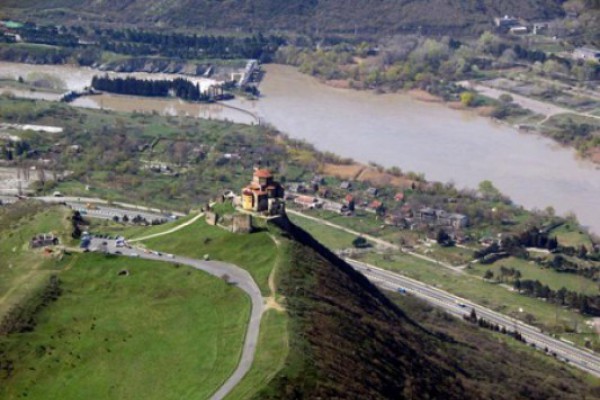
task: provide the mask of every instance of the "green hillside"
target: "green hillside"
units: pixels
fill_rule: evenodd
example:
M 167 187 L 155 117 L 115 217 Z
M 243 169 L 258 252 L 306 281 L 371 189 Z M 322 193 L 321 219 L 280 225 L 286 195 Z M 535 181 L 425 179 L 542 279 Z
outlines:
M 240 28 L 244 30 L 287 30 L 306 33 L 344 33 L 375 34 L 421 30 L 426 33 L 470 32 L 491 26 L 492 17 L 508 14 L 530 19 L 541 19 L 560 15 L 562 0 L 385 0 L 371 0 L 366 7 L 365 2 L 357 0 L 226 0 L 222 1 L 194 0 L 157 1 L 151 2 L 136 0 L 119 1 L 105 0 L 84 3 L 71 0 L 5 0 L 3 4 L 7 13 L 12 14 L 16 13 L 29 18 L 65 21 L 86 20 L 91 22 L 114 23 L 131 23 L 149 26 L 230 30 Z

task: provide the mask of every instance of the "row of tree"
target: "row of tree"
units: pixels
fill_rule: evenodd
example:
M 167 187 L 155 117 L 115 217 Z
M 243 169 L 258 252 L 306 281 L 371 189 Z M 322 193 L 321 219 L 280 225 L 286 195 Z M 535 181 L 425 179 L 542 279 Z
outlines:
M 596 295 L 592 296 L 571 291 L 563 287 L 558 290 L 553 290 L 547 285 L 542 284 L 539 280 L 524 280 L 516 279 L 513 284 L 514 288 L 524 295 L 537 298 L 541 298 L 551 303 L 577 310 L 583 314 L 594 316 L 600 316 L 600 296 Z
M 258 59 L 264 62 L 270 61 L 279 47 L 285 43 L 285 39 L 280 36 L 258 34 L 244 37 L 234 36 L 192 35 L 146 31 L 131 29 L 122 30 L 106 29 L 87 30 L 79 27 L 68 28 L 51 26 L 43 26 L 27 23 L 17 31 L 26 42 L 72 48 L 77 47 L 90 47 L 122 54 L 140 56 L 154 56 L 158 55 L 171 58 L 196 59 L 206 58 L 229 59 L 249 58 Z
M 111 78 L 107 76 L 102 77 L 94 76 L 92 80 L 92 87 L 98 90 L 120 94 L 143 96 L 156 97 L 166 97 L 170 95 L 189 101 L 198 101 L 202 102 L 211 101 L 210 96 L 206 93 L 201 91 L 199 84 L 194 84 L 188 80 L 180 78 L 172 80 L 149 80 L 137 79 L 132 77 L 122 78 Z

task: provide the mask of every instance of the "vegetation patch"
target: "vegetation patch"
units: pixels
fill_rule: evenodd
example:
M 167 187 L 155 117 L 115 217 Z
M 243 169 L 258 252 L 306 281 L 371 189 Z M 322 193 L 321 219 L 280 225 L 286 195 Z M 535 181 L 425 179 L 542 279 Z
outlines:
M 101 255 L 74 255 L 74 266 L 60 274 L 62 295 L 45 308 L 35 310 L 36 327 L 0 337 L 0 397 L 5 399 L 30 398 L 88 398 L 103 399 L 126 398 L 170 399 L 206 399 L 232 374 L 238 363 L 249 315 L 250 303 L 240 290 L 204 273 L 185 267 L 176 267 L 171 264 Z M 129 274 L 118 274 L 125 269 Z

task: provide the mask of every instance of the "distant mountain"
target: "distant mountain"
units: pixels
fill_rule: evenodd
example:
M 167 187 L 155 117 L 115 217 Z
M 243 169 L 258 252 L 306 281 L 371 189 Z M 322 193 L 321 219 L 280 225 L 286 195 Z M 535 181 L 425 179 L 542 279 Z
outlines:
M 587 398 L 597 398 L 597 393 L 581 379 L 545 359 L 541 361 L 523 351 L 515 351 L 484 334 L 471 342 L 461 342 L 448 335 L 427 328 L 409 316 L 364 277 L 301 229 L 285 220 L 277 223 L 281 228 L 279 243 L 284 254 L 276 274 L 278 291 L 283 297 L 283 303 L 289 316 L 289 353 L 284 367 L 255 397 L 262 400 L 299 399 L 438 399 L 448 400 L 491 399 L 499 400 L 528 399 L 560 400 Z M 436 319 L 453 319 L 438 312 Z M 456 321 L 465 328 L 478 329 Z
M 493 17 L 507 14 L 530 19 L 548 19 L 561 14 L 563 0 L 287 0 L 156 0 L 152 1 L 132 0 L 98 0 L 87 2 L 75 0 L 3 0 L 0 8 L 10 15 L 18 14 L 23 17 L 60 21 L 79 21 L 138 24 L 148 26 L 229 30 L 286 30 L 305 33 L 372 34 L 384 34 L 397 32 L 450 33 L 462 33 L 475 32 L 490 27 Z

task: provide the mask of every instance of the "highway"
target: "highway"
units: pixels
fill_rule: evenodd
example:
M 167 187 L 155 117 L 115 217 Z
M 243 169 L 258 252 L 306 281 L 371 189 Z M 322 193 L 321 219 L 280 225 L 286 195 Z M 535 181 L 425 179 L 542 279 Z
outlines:
M 252 307 L 242 351 L 238 366 L 234 372 L 216 392 L 212 395 L 211 400 L 220 400 L 226 397 L 230 392 L 243 378 L 250 369 L 254 360 L 262 315 L 264 310 L 264 300 L 258 286 L 247 271 L 234 265 L 215 261 L 207 261 L 166 254 L 133 247 L 116 247 L 116 241 L 94 238 L 90 244 L 90 248 L 114 254 L 151 260 L 176 263 L 189 266 L 196 269 L 201 270 L 219 278 L 227 274 L 229 283 L 236 286 L 248 294 L 251 300 Z
M 449 293 L 396 273 L 379 268 L 375 266 L 350 259 L 345 259 L 349 264 L 362 273 L 374 284 L 384 289 L 395 291 L 403 290 L 432 304 L 441 308 L 450 314 L 461 318 L 466 315 L 470 315 L 472 309 L 474 309 L 478 317 L 505 328 L 509 331 L 518 331 L 528 344 L 533 344 L 542 351 L 547 348 L 550 353 L 555 353 L 558 359 L 569 362 L 570 364 L 596 376 L 600 377 L 600 357 L 590 350 L 583 349 L 569 343 L 552 337 L 544 333 L 539 329 L 512 318 Z

